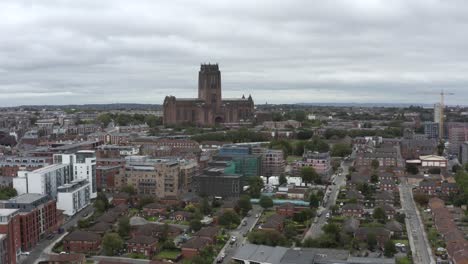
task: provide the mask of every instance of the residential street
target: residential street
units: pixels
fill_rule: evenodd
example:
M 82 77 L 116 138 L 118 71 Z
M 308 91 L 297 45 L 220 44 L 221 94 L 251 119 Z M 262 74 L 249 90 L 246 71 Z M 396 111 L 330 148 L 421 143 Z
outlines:
M 348 162 L 342 161 L 341 166 L 342 170 L 341 176 L 335 175 L 333 181 L 335 184 L 328 187 L 331 191 L 326 192 L 331 194 L 330 195 L 326 203 L 322 205 L 325 209 L 317 220 L 317 223 L 312 223 L 309 229 L 303 239 L 303 241 L 309 238 L 317 238 L 323 233 L 322 228 L 327 221 L 326 215 L 330 210 L 331 206 L 335 205 L 339 192 L 341 186 L 346 186 L 346 175 L 348 174 L 349 168 L 350 163 Z
M 46 257 L 49 252 L 46 249 L 52 244 L 57 242 L 61 239 L 62 235 L 56 234 L 54 238 L 50 240 L 46 239 L 41 240 L 34 248 L 34 250 L 30 252 L 30 256 L 20 256 L 19 263 L 26 264 L 32 264 L 37 263 L 41 260 L 45 260 Z M 78 220 L 82 219 L 85 214 L 91 215 L 94 211 L 94 207 L 91 203 L 90 205 L 79 212 L 62 225 L 62 227 L 65 231 L 69 228 L 77 224 Z
M 413 259 L 414 263 L 427 264 L 435 264 L 432 254 L 431 248 L 427 238 L 423 224 L 419 215 L 417 209 L 416 205 L 413 199 L 412 190 L 412 186 L 407 183 L 406 179 L 403 179 L 399 187 L 400 189 L 401 204 L 404 211 L 406 215 L 406 222 L 407 232 L 409 237 L 413 255 Z
M 226 254 L 222 263 L 230 263 L 232 257 L 236 252 L 243 244 L 247 243 L 247 237 L 242 236 L 252 230 L 255 226 L 259 218 L 256 218 L 256 214 L 261 215 L 263 209 L 258 205 L 253 204 L 252 206 L 251 215 L 243 219 L 248 223 L 244 227 L 242 224 L 236 229 L 231 232 L 230 237 L 235 236 L 237 239 L 236 243 L 232 244 L 228 241 L 218 256 L 214 261 L 215 263 L 222 253 Z

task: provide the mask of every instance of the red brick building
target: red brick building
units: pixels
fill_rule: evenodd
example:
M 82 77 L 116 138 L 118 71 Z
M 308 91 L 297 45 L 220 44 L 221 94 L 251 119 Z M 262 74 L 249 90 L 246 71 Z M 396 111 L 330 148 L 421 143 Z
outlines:
M 202 250 L 212 242 L 209 239 L 201 237 L 193 237 L 183 244 L 181 248 L 182 250 L 182 256 L 185 258 L 190 259 L 198 255 L 201 250 Z
M 145 255 L 146 257 L 150 257 L 154 255 L 158 250 L 157 246 L 158 242 L 158 239 L 151 236 L 139 235 L 141 236 L 136 236 L 127 241 L 127 252 L 130 253 L 137 253 Z
M 69 252 L 80 253 L 84 253 L 88 254 L 91 252 L 95 252 L 99 251 L 101 244 L 101 239 L 100 235 L 90 232 L 86 231 L 76 230 L 69 234 L 63 238 L 63 245 L 64 251 Z
M 54 232 L 59 226 L 59 222 L 57 216 L 56 200 L 52 200 L 49 196 L 38 194 L 23 194 L 3 202 L 3 207 L 11 209 L 19 209 L 18 215 L 20 222 L 21 245 L 22 251 L 30 251 L 40 240 L 41 236 Z
M 152 203 L 144 206 L 143 205 L 142 211 L 145 216 L 154 216 L 165 215 L 167 212 L 167 206 L 160 203 Z
M 291 217 L 295 215 L 294 214 L 302 211 L 306 209 L 307 209 L 307 207 L 295 206 L 294 204 L 290 203 L 285 203 L 281 205 L 276 207 L 276 210 L 277 214 L 287 217 Z
M 0 234 L 5 235 L 2 239 L 2 248 L 4 251 L 0 257 L 3 262 L 2 263 L 17 264 L 17 257 L 21 250 L 20 224 L 19 211 L 18 209 L 5 209 L 1 208 L 0 211 Z
M 115 191 L 116 187 L 115 180 L 116 180 L 116 176 L 120 174 L 121 173 L 123 173 L 122 168 L 120 165 L 112 165 L 110 166 L 97 166 L 96 169 L 96 185 L 98 189 L 104 189 L 107 191 Z
M 352 217 L 359 218 L 363 217 L 364 211 L 363 205 L 355 204 L 350 203 L 343 206 L 342 211 L 342 215 L 348 217 Z

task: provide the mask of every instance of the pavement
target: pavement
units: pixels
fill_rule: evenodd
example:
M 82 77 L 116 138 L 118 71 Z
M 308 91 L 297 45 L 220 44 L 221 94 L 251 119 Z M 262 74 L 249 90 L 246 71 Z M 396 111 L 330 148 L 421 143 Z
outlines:
M 399 187 L 400 189 L 400 194 L 401 204 L 404 211 L 406 215 L 406 226 L 412 252 L 413 256 L 413 263 L 418 264 L 436 264 L 432 255 L 432 251 L 429 243 L 427 237 L 420 215 L 413 198 L 412 186 L 407 183 L 406 179 L 403 179 Z
M 18 263 L 23 264 L 34 264 L 46 259 L 48 254 L 50 254 L 52 248 L 55 243 L 60 241 L 66 233 L 60 235 L 56 234 L 53 239 L 50 240 L 46 239 L 42 239 L 34 248 L 31 252 L 29 256 L 20 256 Z M 69 219 L 61 226 L 65 231 L 72 226 L 76 226 L 78 221 L 83 218 L 85 214 L 91 215 L 94 211 L 93 205 L 91 204 L 85 208 Z
M 243 220 L 247 223 L 245 226 L 241 224 L 234 230 L 230 231 L 230 237 L 235 236 L 237 239 L 236 243 L 231 245 L 230 238 L 227 242 L 216 258 L 215 257 L 214 264 L 219 259 L 223 253 L 225 257 L 221 263 L 230 263 L 232 258 L 240 247 L 248 242 L 247 240 L 247 236 L 244 237 L 243 235 L 246 234 L 252 230 L 260 219 L 256 217 L 257 214 L 261 216 L 263 209 L 258 205 L 252 205 L 253 208 L 250 212 L 250 216 L 244 218 Z
M 303 238 L 303 242 L 308 238 L 312 238 L 314 239 L 319 237 L 323 232 L 322 227 L 326 224 L 327 220 L 326 215 L 327 213 L 331 213 L 330 207 L 336 204 L 336 201 L 339 193 L 340 187 L 345 186 L 346 184 L 346 176 L 349 170 L 350 162 L 343 161 L 341 164 L 342 172 L 340 177 L 338 174 L 333 175 L 333 184 L 328 186 L 326 194 L 330 193 L 329 197 L 323 205 L 324 209 L 321 215 L 317 217 L 316 221 L 313 222 Z

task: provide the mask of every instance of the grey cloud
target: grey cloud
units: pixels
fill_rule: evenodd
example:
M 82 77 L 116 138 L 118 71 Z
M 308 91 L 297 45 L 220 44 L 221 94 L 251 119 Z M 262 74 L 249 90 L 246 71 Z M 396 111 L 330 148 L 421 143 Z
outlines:
M 196 95 L 197 71 L 201 62 L 219 62 L 223 75 L 223 93 L 229 97 L 251 94 L 257 102 L 293 103 L 298 102 L 402 102 L 426 103 L 438 99 L 435 93 L 443 88 L 457 93 L 456 97 L 448 98 L 449 103 L 464 104 L 467 97 L 468 37 L 464 33 L 468 27 L 468 3 L 462 0 L 442 1 L 433 0 L 357 1 L 338 0 L 318 1 L 297 0 L 285 1 L 230 1 L 226 0 L 194 1 L 160 1 L 92 0 L 72 1 L 50 0 L 2 0 L 0 4 L 0 15 L 3 19 L 0 28 L 0 105 L 32 104 L 101 103 L 129 102 L 161 103 L 166 94 L 187 97 Z

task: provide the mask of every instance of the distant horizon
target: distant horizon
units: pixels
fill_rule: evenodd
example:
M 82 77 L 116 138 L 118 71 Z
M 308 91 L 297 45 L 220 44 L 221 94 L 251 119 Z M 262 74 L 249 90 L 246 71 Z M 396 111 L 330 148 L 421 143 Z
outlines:
M 370 102 L 366 103 L 346 102 L 341 102 L 337 103 L 331 102 L 299 102 L 297 103 L 255 103 L 255 106 L 276 105 L 298 105 L 306 107 L 309 106 L 334 106 L 341 107 L 353 106 L 376 107 L 406 107 L 415 106 L 427 108 L 433 108 L 435 103 L 431 104 L 413 103 L 376 103 Z M 123 102 L 121 103 L 96 103 L 74 104 L 36 104 L 26 105 L 4 106 L 0 106 L 0 109 L 9 108 L 34 107 L 57 107 L 62 108 L 69 107 L 104 106 L 122 105 L 149 106 L 155 106 L 162 107 L 162 104 L 154 103 L 139 103 Z M 468 107 L 468 105 L 445 105 L 448 107 Z

